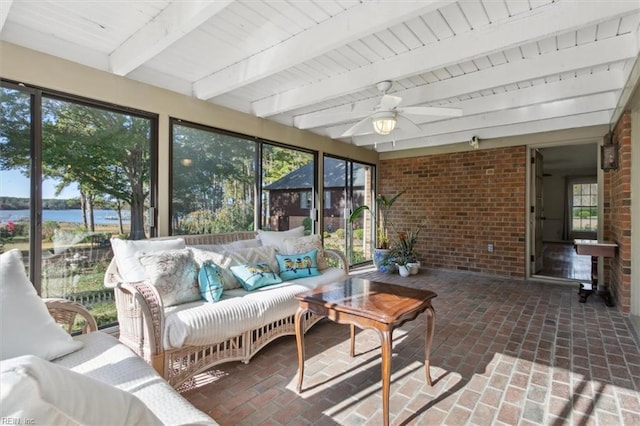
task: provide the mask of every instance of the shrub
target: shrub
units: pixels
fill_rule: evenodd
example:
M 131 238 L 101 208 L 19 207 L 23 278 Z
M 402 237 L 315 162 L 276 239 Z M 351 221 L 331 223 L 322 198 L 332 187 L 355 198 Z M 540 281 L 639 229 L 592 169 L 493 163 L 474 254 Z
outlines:
M 305 217 L 303 220 L 302 224 L 304 228 L 305 234 L 306 235 L 311 235 L 312 221 L 310 217 Z
M 59 227 L 58 223 L 54 221 L 45 221 L 42 225 L 42 237 L 44 241 L 52 241 L 53 235 L 54 237 L 55 231 L 60 228 Z

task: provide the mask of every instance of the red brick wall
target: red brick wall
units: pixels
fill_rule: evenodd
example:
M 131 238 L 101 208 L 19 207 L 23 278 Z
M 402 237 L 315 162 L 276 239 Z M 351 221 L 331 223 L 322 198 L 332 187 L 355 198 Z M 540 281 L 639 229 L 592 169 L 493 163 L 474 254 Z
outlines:
M 614 142 L 618 143 L 619 150 L 618 155 L 619 166 L 617 170 L 611 170 L 604 172 L 604 219 L 605 223 L 604 232 L 604 239 L 616 242 L 619 247 L 615 258 L 610 259 L 609 266 L 606 276 L 609 280 L 610 289 L 621 311 L 626 313 L 630 312 L 631 294 L 631 117 L 630 113 L 624 113 L 614 128 Z
M 417 249 L 422 263 L 426 267 L 478 272 L 486 274 L 524 278 L 526 265 L 525 258 L 525 231 L 526 146 L 520 146 L 409 158 L 384 160 L 379 165 L 380 181 L 379 193 L 389 196 L 403 190 L 407 192 L 395 203 L 392 219 L 398 232 L 426 221 L 426 226 L 418 239 Z M 494 253 L 487 252 L 487 243 L 494 243 Z

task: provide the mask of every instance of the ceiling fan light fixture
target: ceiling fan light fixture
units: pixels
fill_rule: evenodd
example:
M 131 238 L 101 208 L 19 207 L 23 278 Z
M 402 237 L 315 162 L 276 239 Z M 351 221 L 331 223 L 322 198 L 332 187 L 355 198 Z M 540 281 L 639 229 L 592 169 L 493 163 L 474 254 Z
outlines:
M 372 119 L 373 127 L 375 132 L 381 135 L 387 135 L 391 133 L 395 128 L 397 123 L 396 117 L 396 113 L 392 111 L 382 111 L 384 112 L 379 112 L 372 115 Z

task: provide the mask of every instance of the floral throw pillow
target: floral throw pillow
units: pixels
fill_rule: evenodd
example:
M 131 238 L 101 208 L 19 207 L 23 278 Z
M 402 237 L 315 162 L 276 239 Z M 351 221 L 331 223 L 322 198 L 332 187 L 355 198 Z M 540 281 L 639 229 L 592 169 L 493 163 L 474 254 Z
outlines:
M 224 287 L 222 276 L 220 269 L 212 262 L 208 261 L 201 265 L 198 276 L 198 280 L 201 298 L 208 302 L 212 303 L 220 300 Z
M 150 282 L 157 290 L 165 307 L 177 305 L 184 303 L 196 301 L 201 299 L 197 282 L 197 267 L 192 252 L 188 249 L 181 249 L 179 250 L 170 250 L 149 253 L 139 252 L 138 258 L 143 267 Z
M 267 263 L 256 263 L 244 265 L 234 266 L 229 267 L 246 291 L 251 291 L 258 288 L 270 285 L 282 283 L 282 280 L 277 273 L 272 270 Z
M 283 280 L 291 280 L 319 275 L 317 260 L 317 250 L 314 249 L 310 251 L 303 253 L 288 255 L 284 255 L 276 254 L 276 258 L 279 264 L 280 276 Z

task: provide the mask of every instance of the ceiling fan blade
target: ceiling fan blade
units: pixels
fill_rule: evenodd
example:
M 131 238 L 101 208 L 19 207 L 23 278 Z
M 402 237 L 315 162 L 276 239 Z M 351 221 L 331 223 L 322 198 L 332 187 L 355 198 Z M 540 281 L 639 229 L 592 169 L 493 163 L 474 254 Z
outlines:
M 348 137 L 352 136 L 356 134 L 369 133 L 373 132 L 373 128 L 372 128 L 370 116 L 368 116 L 361 120 L 348 129 L 339 136 L 342 137 Z M 369 131 L 360 131 L 360 129 L 365 130 L 367 125 L 369 126 Z
M 462 116 L 463 112 L 462 109 L 454 108 L 428 107 L 405 107 L 397 111 L 402 114 L 413 115 L 445 116 L 450 117 L 457 117 Z
M 380 102 L 380 109 L 385 111 L 390 110 L 392 110 L 398 106 L 402 100 L 402 98 L 400 97 L 385 94 L 382 98 Z
M 406 117 L 402 116 L 403 115 L 399 115 L 397 116 L 398 124 L 398 128 L 408 132 L 415 133 L 419 133 L 422 129 L 412 121 Z

